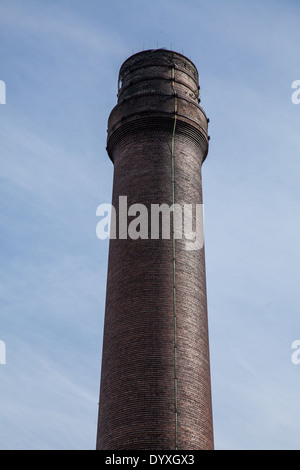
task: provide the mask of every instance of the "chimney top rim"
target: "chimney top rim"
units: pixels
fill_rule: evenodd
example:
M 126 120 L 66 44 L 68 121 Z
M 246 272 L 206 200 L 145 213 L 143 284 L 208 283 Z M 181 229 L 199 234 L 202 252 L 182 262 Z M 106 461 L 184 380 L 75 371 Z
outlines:
M 122 74 L 126 69 L 128 65 L 130 67 L 130 61 L 134 60 L 140 56 L 144 55 L 146 56 L 152 53 L 164 53 L 167 55 L 165 56 L 170 55 L 174 57 L 178 57 L 190 63 L 191 66 L 195 69 L 197 74 L 198 74 L 198 70 L 196 66 L 192 60 L 185 55 L 176 51 L 168 49 L 161 47 L 163 48 L 149 49 L 140 51 L 133 54 L 126 58 L 122 64 L 120 68 L 120 72 L 119 75 L 121 76 Z

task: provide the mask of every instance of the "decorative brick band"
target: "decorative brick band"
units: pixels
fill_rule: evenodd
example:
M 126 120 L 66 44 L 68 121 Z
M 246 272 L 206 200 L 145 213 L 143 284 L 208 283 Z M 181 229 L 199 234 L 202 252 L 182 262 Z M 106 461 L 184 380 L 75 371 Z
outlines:
M 165 133 L 167 135 L 172 135 L 174 122 L 174 114 L 171 116 L 162 117 L 161 112 L 159 116 L 147 116 L 148 112 L 146 110 L 143 117 L 143 114 L 128 116 L 116 124 L 115 129 L 112 130 L 109 136 L 107 144 L 107 153 L 113 162 L 113 154 L 116 146 L 122 143 L 123 138 L 140 133 L 151 132 Z M 203 157 L 202 163 L 205 159 L 208 152 L 208 138 L 204 129 L 202 129 L 183 120 L 177 119 L 176 134 L 179 134 L 190 140 L 189 144 L 199 147 L 200 153 Z M 178 115 L 179 118 L 181 117 L 186 119 L 186 117 Z

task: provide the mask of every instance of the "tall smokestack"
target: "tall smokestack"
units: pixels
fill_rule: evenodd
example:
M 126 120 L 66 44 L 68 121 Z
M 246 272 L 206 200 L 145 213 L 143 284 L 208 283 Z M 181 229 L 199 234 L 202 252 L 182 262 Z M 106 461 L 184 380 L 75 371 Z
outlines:
M 171 217 L 171 234 L 169 238 L 151 239 L 150 225 L 148 239 L 119 238 L 119 223 L 117 221 L 116 239 L 110 239 L 98 426 L 97 450 L 183 450 L 213 449 L 213 435 L 204 247 L 188 250 L 185 239 L 176 239 Z M 127 196 L 127 207 L 137 203 L 146 206 L 150 215 L 152 204 L 175 204 L 202 204 L 201 166 L 208 153 L 207 118 L 199 103 L 198 73 L 194 64 L 183 55 L 169 50 L 158 49 L 140 52 L 128 58 L 120 68 L 118 102 L 110 114 L 108 125 L 107 152 L 114 165 L 114 176 L 112 204 L 119 214 L 119 196 Z

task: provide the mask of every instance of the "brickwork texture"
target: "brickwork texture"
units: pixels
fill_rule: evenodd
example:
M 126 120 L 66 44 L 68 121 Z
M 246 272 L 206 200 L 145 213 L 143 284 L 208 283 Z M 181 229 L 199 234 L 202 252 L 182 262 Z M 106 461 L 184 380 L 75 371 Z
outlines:
M 108 267 L 97 441 L 97 450 L 213 450 L 213 434 L 205 262 L 204 247 L 199 250 L 187 251 L 184 240 L 175 240 L 175 265 L 173 258 L 173 239 L 120 239 L 110 240 Z M 193 63 L 183 55 L 172 51 L 158 49 L 140 52 L 128 58 L 120 68 L 118 102 L 109 117 L 107 151 L 114 165 L 114 174 L 112 203 L 118 212 L 119 196 L 127 196 L 128 207 L 135 203 L 144 204 L 150 212 L 151 204 L 173 204 L 173 189 L 176 204 L 202 204 L 201 166 L 208 153 L 207 118 L 199 103 L 198 72 Z M 174 183 L 172 183 L 172 139 L 173 147 Z

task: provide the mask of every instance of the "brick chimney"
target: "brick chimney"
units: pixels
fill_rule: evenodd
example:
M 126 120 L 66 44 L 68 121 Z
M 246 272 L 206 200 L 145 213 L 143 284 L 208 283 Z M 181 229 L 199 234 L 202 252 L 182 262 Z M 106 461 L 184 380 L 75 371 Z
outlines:
M 185 239 L 176 239 L 171 217 L 170 238 L 151 239 L 150 223 L 148 239 L 115 238 L 110 240 L 108 268 L 97 443 L 98 450 L 186 450 L 213 449 L 213 435 L 205 263 L 204 246 L 195 250 L 187 250 Z M 145 205 L 151 214 L 152 204 L 194 204 L 202 204 L 201 166 L 208 153 L 207 117 L 200 105 L 198 73 L 194 64 L 182 54 L 163 49 L 142 51 L 128 58 L 121 67 L 119 77 L 118 103 L 111 112 L 108 123 L 107 152 L 114 165 L 114 175 L 112 205 L 116 208 L 118 233 L 119 196 L 126 196 L 128 207 L 136 203 Z

